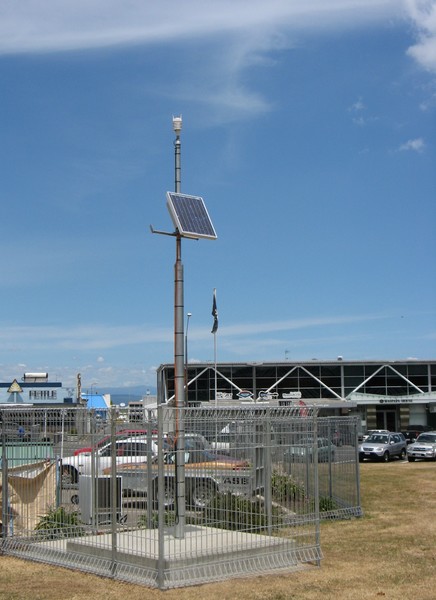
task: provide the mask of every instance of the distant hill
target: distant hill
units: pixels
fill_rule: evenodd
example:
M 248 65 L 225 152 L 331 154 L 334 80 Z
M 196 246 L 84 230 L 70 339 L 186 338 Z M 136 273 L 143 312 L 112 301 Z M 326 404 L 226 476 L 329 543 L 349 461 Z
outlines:
M 156 393 L 156 389 L 148 386 L 133 386 L 131 387 L 123 387 L 105 388 L 104 390 L 100 390 L 101 393 L 106 393 L 111 395 L 111 400 L 113 404 L 118 404 L 118 405 L 123 403 L 127 405 L 130 402 L 134 402 L 142 400 L 145 397 L 150 395 L 155 397 Z

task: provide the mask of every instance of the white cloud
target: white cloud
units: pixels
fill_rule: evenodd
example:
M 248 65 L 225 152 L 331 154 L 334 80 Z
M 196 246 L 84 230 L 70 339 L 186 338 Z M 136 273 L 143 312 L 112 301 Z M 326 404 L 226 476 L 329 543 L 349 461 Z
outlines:
M 418 42 L 408 49 L 408 54 L 414 58 L 421 66 L 430 71 L 436 72 L 436 2 L 433 0 L 406 0 L 406 5 L 409 15 L 415 24 L 417 31 Z
M 401 151 L 413 151 L 421 153 L 425 150 L 425 143 L 423 139 L 421 138 L 418 138 L 410 140 L 400 146 L 399 149 Z

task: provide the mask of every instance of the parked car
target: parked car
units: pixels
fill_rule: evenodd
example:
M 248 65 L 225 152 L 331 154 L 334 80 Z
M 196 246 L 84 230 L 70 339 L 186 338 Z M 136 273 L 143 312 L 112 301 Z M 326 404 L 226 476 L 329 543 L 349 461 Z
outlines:
M 362 442 L 367 440 L 371 435 L 381 433 L 387 434 L 389 431 L 385 429 L 372 429 L 374 430 L 369 430 L 365 433 L 362 436 L 361 440 Z
M 436 460 L 436 431 L 422 432 L 417 438 L 416 441 L 408 445 L 407 452 L 407 457 L 409 462 L 413 462 L 417 459 Z
M 404 435 L 401 433 L 386 432 L 388 433 L 374 433 L 359 445 L 359 461 L 362 462 L 366 459 L 375 460 L 380 460 L 387 462 L 395 456 L 402 460 L 406 459 L 406 452 L 407 444 Z
M 302 439 L 298 444 L 291 445 L 284 453 L 284 460 L 290 462 L 304 462 L 308 459 L 311 463 L 314 459 L 314 451 L 315 451 L 313 438 Z M 319 437 L 317 440 L 318 450 L 318 462 L 335 462 L 336 446 L 326 438 Z
M 210 504 L 217 493 L 228 493 L 247 496 L 252 496 L 254 491 L 252 473 L 249 462 L 217 454 L 208 450 L 197 449 L 184 452 L 186 502 L 189 507 L 197 509 L 204 509 Z M 149 486 L 151 483 L 151 496 L 153 505 L 157 505 L 158 499 L 159 465 L 155 464 L 150 465 L 142 462 L 123 464 L 118 469 L 118 473 L 122 476 L 123 488 L 123 493 L 128 496 L 149 495 Z M 166 508 L 172 508 L 176 502 L 176 452 L 167 452 L 164 457 L 163 486 L 164 484 L 163 501 Z M 106 468 L 103 474 L 110 474 L 110 469 Z
M 411 425 L 402 433 L 405 437 L 408 444 L 415 442 L 419 435 L 423 432 L 431 431 L 433 427 L 424 425 Z
M 93 471 L 93 458 L 95 459 L 95 463 L 94 467 L 96 475 L 101 475 L 105 469 L 111 467 L 112 461 L 112 443 L 110 442 L 95 452 L 83 453 L 61 459 L 62 485 L 77 484 L 80 475 L 91 475 Z M 151 441 L 152 446 L 149 448 L 147 436 L 135 436 L 129 438 L 121 439 L 117 439 L 115 445 L 116 465 L 135 462 L 146 462 L 150 452 L 154 461 L 158 453 L 157 441 Z

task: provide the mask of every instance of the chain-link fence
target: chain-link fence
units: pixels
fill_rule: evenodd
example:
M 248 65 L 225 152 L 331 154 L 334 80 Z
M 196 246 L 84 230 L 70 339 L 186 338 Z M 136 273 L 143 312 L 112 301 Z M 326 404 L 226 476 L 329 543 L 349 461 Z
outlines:
M 156 411 L 122 409 L 115 407 L 103 412 L 80 407 L 67 409 L 1 409 L 1 501 L 2 549 L 5 553 L 164 589 L 262 573 L 295 570 L 308 563 L 319 564 L 322 557 L 319 530 L 320 518 L 340 518 L 360 515 L 356 420 L 348 417 L 318 417 L 314 408 L 278 408 L 255 406 L 231 408 L 188 408 L 181 410 L 162 406 Z

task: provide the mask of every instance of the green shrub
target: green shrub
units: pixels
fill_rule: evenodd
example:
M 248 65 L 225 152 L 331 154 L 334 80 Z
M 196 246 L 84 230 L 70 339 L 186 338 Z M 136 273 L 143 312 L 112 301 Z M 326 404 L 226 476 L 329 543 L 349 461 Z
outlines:
M 339 507 L 335 500 L 328 496 L 319 496 L 319 512 L 327 512 L 335 510 Z M 309 504 L 310 510 L 315 511 L 315 502 L 314 498 L 311 498 Z
M 80 525 L 80 521 L 77 512 L 67 512 L 63 506 L 58 508 L 50 508 L 46 515 L 41 516 L 39 521 L 35 527 L 35 529 L 38 533 L 38 537 L 42 537 L 44 539 L 56 539 L 70 537 L 75 537 L 84 535 L 84 529 Z
M 320 496 L 319 501 L 319 506 L 320 512 L 326 512 L 330 511 L 335 510 L 338 508 L 337 504 L 332 498 L 324 496 Z
M 219 528 L 234 530 L 239 530 L 260 531 L 265 529 L 269 524 L 265 509 L 264 503 L 259 499 L 253 500 L 240 496 L 229 493 L 215 495 L 212 502 L 208 507 L 204 516 L 207 521 L 207 525 Z M 275 506 L 272 510 L 272 521 L 271 525 L 275 527 L 282 523 L 281 512 Z
M 138 520 L 137 525 L 139 528 L 143 528 L 156 529 L 158 526 L 158 512 L 153 510 L 151 517 L 151 523 L 148 522 L 148 515 L 145 513 L 141 515 Z M 176 513 L 173 511 L 165 511 L 164 516 L 164 526 L 171 526 L 175 525 L 176 521 Z

